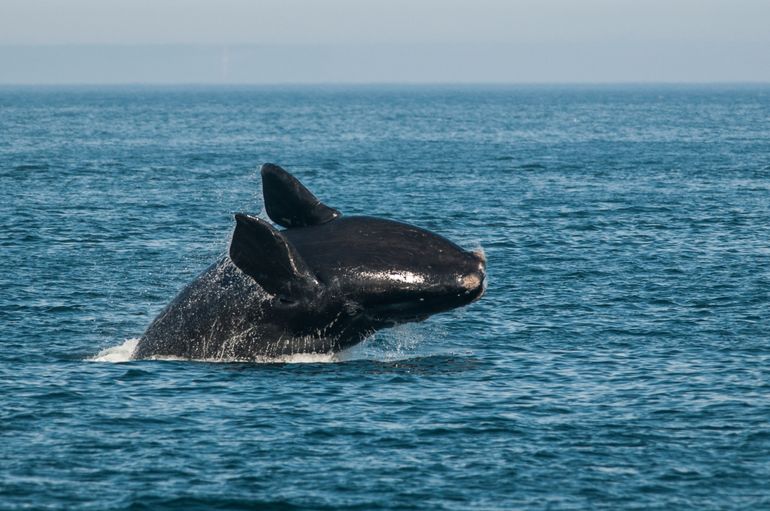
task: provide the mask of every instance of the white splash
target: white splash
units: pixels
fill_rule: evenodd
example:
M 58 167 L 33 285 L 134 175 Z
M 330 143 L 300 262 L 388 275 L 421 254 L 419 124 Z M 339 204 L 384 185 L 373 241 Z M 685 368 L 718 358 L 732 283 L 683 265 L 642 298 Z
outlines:
M 132 361 L 132 355 L 139 341 L 139 338 L 129 338 L 121 344 L 116 346 L 110 347 L 100 351 L 96 356 L 86 360 L 97 362 L 103 362 L 120 363 Z
M 426 324 L 406 323 L 390 329 L 380 331 L 365 341 L 344 351 L 340 352 L 338 356 L 341 361 L 358 360 L 373 360 L 385 362 L 391 362 L 413 358 L 422 355 L 420 347 L 430 336 L 435 335 L 435 326 L 428 328 Z
M 182 357 L 168 356 L 159 356 L 149 357 L 145 360 L 168 361 L 184 361 L 214 363 L 231 363 L 238 362 L 261 363 L 332 363 L 341 361 L 338 354 L 328 353 L 319 354 L 307 353 L 296 354 L 273 357 L 261 357 L 257 359 L 242 360 L 234 358 L 202 359 L 190 360 Z M 101 350 L 98 354 L 85 360 L 97 362 L 123 363 L 133 361 L 132 357 L 140 338 L 129 338 L 121 344 Z
M 212 363 L 251 363 L 274 364 L 278 363 L 293 364 L 305 364 L 328 363 L 340 362 L 337 354 L 331 353 L 296 353 L 298 354 L 285 355 L 270 357 L 260 357 L 245 359 L 222 357 L 224 358 L 194 359 L 191 360 L 179 357 L 163 356 L 158 356 L 148 357 L 147 360 L 171 361 L 182 361 Z
M 431 336 L 436 334 L 436 327 L 428 328 L 423 324 L 408 323 L 380 332 L 354 347 L 335 353 L 300 353 L 271 357 L 262 357 L 244 360 L 230 357 L 203 359 L 190 359 L 174 356 L 153 356 L 142 360 L 165 361 L 176 361 L 212 363 L 266 363 L 303 364 L 336 363 L 357 360 L 375 360 L 389 362 L 407 359 L 419 355 L 418 346 Z M 122 363 L 136 361 L 132 357 L 140 338 L 131 338 L 118 345 L 101 350 L 98 354 L 85 360 L 97 362 Z

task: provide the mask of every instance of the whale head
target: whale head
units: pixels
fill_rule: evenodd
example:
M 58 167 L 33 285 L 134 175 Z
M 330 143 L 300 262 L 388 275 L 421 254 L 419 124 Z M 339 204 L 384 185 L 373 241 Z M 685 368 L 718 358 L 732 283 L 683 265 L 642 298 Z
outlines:
M 306 316 L 317 315 L 316 327 L 326 321 L 334 322 L 337 330 L 359 330 L 365 335 L 376 329 L 410 321 L 420 321 L 434 314 L 466 305 L 480 298 L 486 287 L 486 260 L 482 251 L 468 251 L 440 235 L 403 222 L 367 216 L 344 216 L 337 210 L 324 205 L 295 178 L 278 166 L 266 163 L 261 169 L 266 212 L 271 220 L 286 229 L 279 230 L 260 218 L 238 213 L 229 253 L 232 262 L 271 295 L 276 307 L 296 309 Z
M 288 230 L 284 235 L 300 253 L 319 281 L 342 296 L 362 314 L 376 323 L 385 325 L 424 319 L 430 315 L 471 303 L 483 294 L 486 277 L 486 261 L 481 253 L 467 251 L 443 237 L 415 226 L 400 222 L 374 217 L 355 216 L 340 218 L 322 225 Z

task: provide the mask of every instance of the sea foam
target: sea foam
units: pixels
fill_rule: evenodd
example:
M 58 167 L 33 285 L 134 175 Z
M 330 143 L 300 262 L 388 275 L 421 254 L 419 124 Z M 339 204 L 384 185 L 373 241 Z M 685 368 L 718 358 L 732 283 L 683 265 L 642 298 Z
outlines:
M 232 358 L 206 359 L 200 359 L 190 360 L 194 362 L 223 363 L 245 362 L 260 363 L 326 363 L 337 362 L 341 360 L 340 354 L 330 354 L 297 353 L 299 354 L 285 355 L 274 357 L 262 357 L 255 359 L 244 360 Z M 134 360 L 132 357 L 140 338 L 131 338 L 118 345 L 106 348 L 87 360 L 97 362 L 124 363 Z M 146 358 L 148 360 L 173 361 L 188 361 L 188 359 L 182 357 L 168 356 L 154 356 Z

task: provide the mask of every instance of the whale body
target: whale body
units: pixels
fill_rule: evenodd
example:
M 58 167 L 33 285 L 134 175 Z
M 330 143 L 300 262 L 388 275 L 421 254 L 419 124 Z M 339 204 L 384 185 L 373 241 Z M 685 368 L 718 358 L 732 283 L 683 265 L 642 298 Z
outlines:
M 443 237 L 410 224 L 376 217 L 346 216 L 324 204 L 290 174 L 277 165 L 265 164 L 261 169 L 265 207 L 268 217 L 283 230 L 257 217 L 238 213 L 229 251 L 180 292 L 147 328 L 138 343 L 132 358 L 173 357 L 214 360 L 255 360 L 297 354 L 332 354 L 355 345 L 378 330 L 406 322 L 422 320 L 436 313 L 466 305 L 480 298 L 485 289 L 486 262 L 482 251 L 467 251 Z

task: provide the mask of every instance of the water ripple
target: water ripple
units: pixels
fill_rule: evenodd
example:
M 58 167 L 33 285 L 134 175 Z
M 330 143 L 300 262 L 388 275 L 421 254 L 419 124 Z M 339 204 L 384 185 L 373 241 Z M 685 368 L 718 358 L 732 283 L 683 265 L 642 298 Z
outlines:
M 0 341 L 0 506 L 4 509 L 704 509 L 761 509 L 770 507 L 770 422 L 770 271 L 770 130 L 770 96 L 764 86 L 732 87 L 290 88 L 0 89 Z M 361 346 L 332 357 L 224 363 L 129 359 L 138 335 L 176 292 L 226 249 L 235 210 L 258 213 L 262 207 L 257 165 L 265 161 L 279 161 L 308 183 L 317 195 L 347 214 L 373 214 L 415 223 L 487 253 L 490 285 L 484 298 L 471 306 L 378 335 Z

